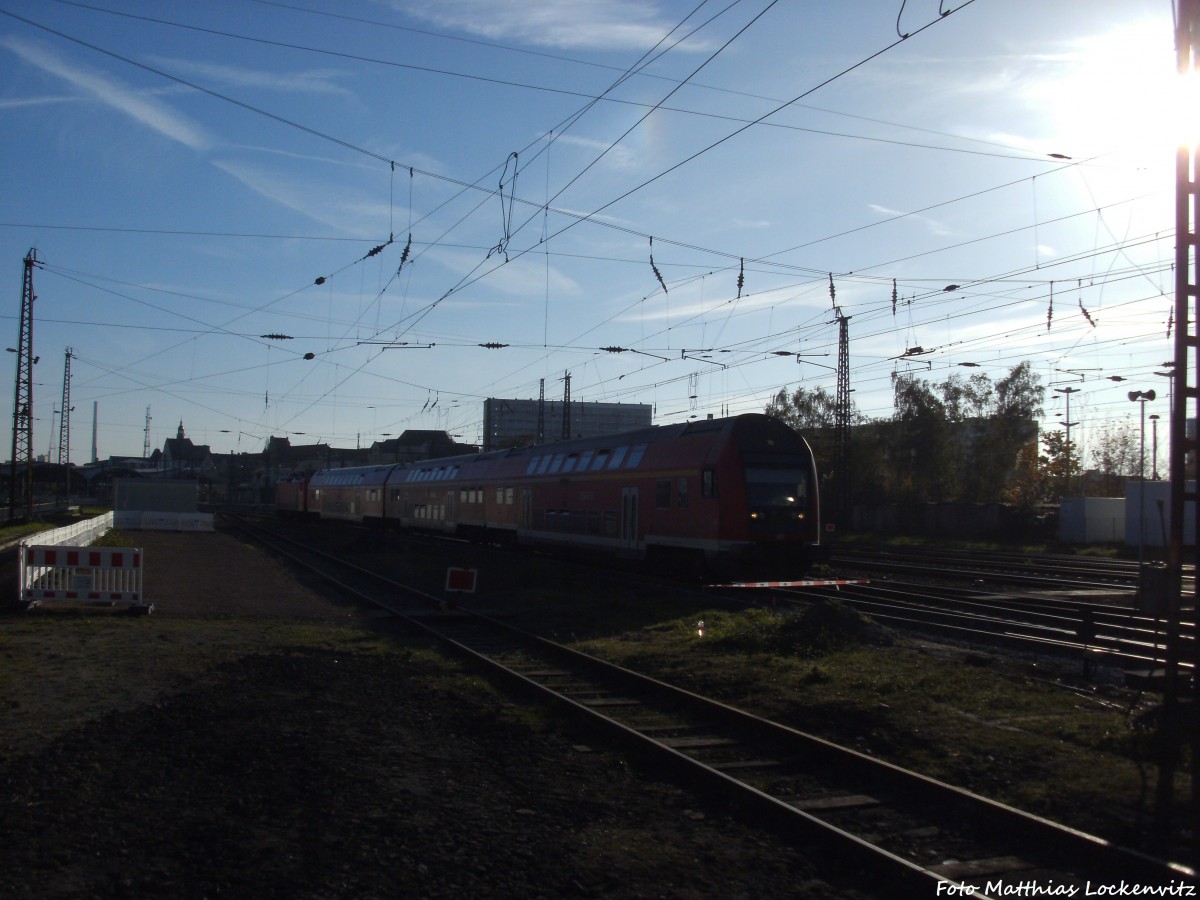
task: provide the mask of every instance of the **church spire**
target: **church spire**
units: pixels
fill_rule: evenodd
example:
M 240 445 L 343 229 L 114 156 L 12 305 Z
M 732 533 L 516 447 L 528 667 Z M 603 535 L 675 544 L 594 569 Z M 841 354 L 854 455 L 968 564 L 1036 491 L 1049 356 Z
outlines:
M 176 438 L 180 440 L 184 439 L 185 435 L 183 423 L 181 418 L 178 428 Z

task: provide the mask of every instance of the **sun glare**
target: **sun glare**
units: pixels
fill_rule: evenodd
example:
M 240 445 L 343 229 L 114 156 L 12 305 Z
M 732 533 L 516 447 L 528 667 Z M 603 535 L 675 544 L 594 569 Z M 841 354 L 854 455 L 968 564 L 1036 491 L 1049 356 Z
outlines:
M 1175 148 L 1182 141 L 1194 141 L 1200 134 L 1200 93 L 1195 75 L 1184 78 L 1177 72 L 1172 36 L 1161 20 L 1139 23 L 1077 43 L 1057 62 L 1062 75 L 1045 83 L 1036 92 L 1052 111 L 1054 136 L 1075 159 L 1117 152 L 1144 157 L 1146 165 L 1172 161 Z

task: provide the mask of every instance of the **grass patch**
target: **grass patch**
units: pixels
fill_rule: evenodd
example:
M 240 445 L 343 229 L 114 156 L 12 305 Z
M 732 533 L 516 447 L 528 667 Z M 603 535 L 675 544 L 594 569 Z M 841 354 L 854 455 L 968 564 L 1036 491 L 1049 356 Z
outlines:
M 1091 831 L 1124 837 L 1131 821 L 1147 809 L 1152 738 L 1134 729 L 1135 711 L 1098 694 L 1069 690 L 1024 665 L 970 651 L 896 640 L 884 629 L 838 603 L 816 603 L 800 614 L 758 609 L 735 612 L 714 609 L 580 642 L 583 650 L 756 713 L 1027 810 Z

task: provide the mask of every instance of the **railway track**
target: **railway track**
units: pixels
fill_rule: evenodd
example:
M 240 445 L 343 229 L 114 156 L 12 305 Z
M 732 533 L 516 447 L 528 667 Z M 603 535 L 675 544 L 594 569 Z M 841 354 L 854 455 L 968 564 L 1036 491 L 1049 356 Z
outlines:
M 1030 588 L 1044 587 L 1061 589 L 1069 585 L 1075 589 L 1112 593 L 1119 598 L 1125 595 L 1131 597 L 1138 588 L 1142 574 L 1142 566 L 1137 561 L 1034 553 L 987 552 L 941 548 L 907 548 L 855 546 L 840 544 L 832 549 L 830 562 L 836 566 L 917 577 L 986 582 Z M 1195 587 L 1194 566 L 1185 566 L 1182 575 L 1183 596 L 1190 597 Z
M 305 547 L 284 547 L 280 539 L 243 526 L 248 532 L 360 600 L 381 606 L 498 678 L 572 714 L 610 740 L 694 786 L 714 794 L 798 840 L 821 845 L 875 873 L 895 896 L 1006 895 L 1019 883 L 1084 890 L 1124 883 L 1164 889 L 1194 886 L 1197 872 L 1186 866 L 1159 860 L 882 762 L 871 757 L 606 662 L 468 610 L 441 611 L 439 599 Z
M 1165 665 L 1166 639 L 1163 622 L 1138 612 L 1133 606 L 1091 601 L 1077 595 L 1054 596 L 1048 592 L 1023 594 L 930 585 L 896 580 L 849 585 L 832 590 L 818 588 L 783 594 L 797 604 L 819 597 L 847 604 L 883 624 L 935 632 L 972 641 L 999 644 L 1026 651 L 1078 657 L 1124 669 L 1153 670 Z M 1190 615 L 1181 625 L 1181 667 L 1186 673 L 1194 670 L 1197 655 Z

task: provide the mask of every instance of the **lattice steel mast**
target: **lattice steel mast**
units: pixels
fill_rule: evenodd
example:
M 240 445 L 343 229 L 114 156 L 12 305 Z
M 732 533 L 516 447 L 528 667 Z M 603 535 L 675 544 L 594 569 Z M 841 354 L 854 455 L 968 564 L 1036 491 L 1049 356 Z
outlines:
M 568 440 L 571 436 L 571 414 L 570 410 L 571 396 L 571 376 L 568 371 L 564 377 L 564 393 L 562 423 L 562 432 L 561 436 L 563 440 Z
M 26 519 L 32 519 L 33 511 L 33 418 L 32 375 L 35 358 L 33 354 L 33 306 L 35 298 L 33 286 L 33 269 L 39 261 L 35 249 L 31 249 L 25 257 L 18 345 L 16 349 L 17 360 L 13 417 L 13 431 L 10 482 L 9 520 L 16 519 L 18 508 L 22 508 Z
M 67 347 L 65 352 L 64 373 L 59 424 L 58 463 L 59 470 L 62 475 L 65 492 L 65 502 L 69 506 L 71 493 L 70 452 L 70 415 L 73 409 L 70 402 L 71 362 L 73 355 L 73 348 Z M 55 480 L 55 500 L 58 501 L 58 481 Z
M 1174 316 L 1174 385 L 1170 431 L 1170 483 L 1171 502 L 1168 550 L 1168 583 L 1165 596 L 1167 643 L 1156 809 L 1159 829 L 1167 830 L 1171 825 L 1177 752 L 1184 740 L 1191 743 L 1193 762 L 1199 746 L 1197 716 L 1181 716 L 1180 683 L 1180 635 L 1183 549 L 1185 529 L 1185 503 L 1193 503 L 1194 526 L 1200 527 L 1200 492 L 1188 484 L 1190 465 L 1193 471 L 1200 452 L 1200 436 L 1188 433 L 1187 422 L 1200 420 L 1200 387 L 1196 386 L 1200 364 L 1200 336 L 1196 333 L 1200 314 L 1200 290 L 1197 285 L 1197 224 L 1200 219 L 1196 178 L 1200 173 L 1196 144 L 1181 143 L 1176 152 L 1176 274 Z M 1200 77 L 1200 0 L 1178 0 L 1176 28 L 1177 65 L 1180 76 Z M 1200 814 L 1200 788 L 1195 770 L 1192 774 L 1192 818 Z M 1176 110 L 1181 120 L 1190 120 L 1195 112 L 1185 106 Z M 1196 704 L 1196 696 L 1184 701 Z M 1193 605 L 1198 596 L 1193 587 Z
M 851 490 L 852 486 L 850 455 L 850 397 L 849 376 L 848 327 L 849 317 L 845 316 L 838 309 L 837 318 L 839 329 L 839 346 L 837 372 L 835 426 L 835 469 L 838 494 L 836 506 L 839 527 L 849 527 L 852 510 Z
M 58 463 L 61 466 L 70 466 L 70 414 L 73 409 L 70 402 L 71 360 L 73 356 L 73 351 L 71 347 L 67 347 L 65 353 L 64 374 L 61 405 L 60 411 L 61 415 L 60 419 Z M 68 497 L 69 495 L 69 480 L 68 482 Z

